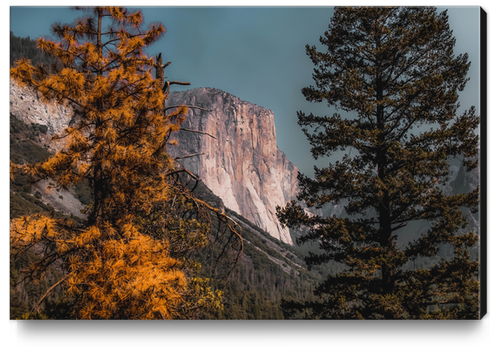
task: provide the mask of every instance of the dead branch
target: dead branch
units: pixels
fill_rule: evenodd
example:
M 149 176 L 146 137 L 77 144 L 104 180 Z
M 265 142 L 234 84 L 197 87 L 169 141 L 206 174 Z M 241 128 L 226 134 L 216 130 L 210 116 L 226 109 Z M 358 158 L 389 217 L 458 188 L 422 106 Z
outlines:
M 237 222 L 230 217 L 223 213 L 219 211 L 220 210 L 211 206 L 207 203 L 199 199 L 198 199 L 189 193 L 184 191 L 185 192 L 182 192 L 186 197 L 187 198 L 193 201 L 198 205 L 201 205 L 214 212 L 224 220 L 228 220 L 229 221 L 236 227 L 240 228 L 240 227 Z M 178 173 L 184 172 L 191 176 L 193 178 L 197 180 L 199 180 L 199 178 L 183 167 L 182 169 L 176 170 L 166 174 L 166 176 L 169 176 Z M 239 234 L 232 228 L 230 228 L 239 238 L 241 242 L 241 248 L 243 251 L 243 240 L 240 234 Z
M 208 133 L 196 130 L 188 129 L 184 128 L 180 128 L 180 130 L 189 132 L 193 132 L 207 135 L 215 139 L 217 139 L 216 137 Z
M 184 105 L 172 105 L 174 106 L 169 106 L 164 109 L 164 112 L 170 109 L 175 108 L 181 107 L 184 106 L 188 108 L 197 109 L 209 112 L 213 111 L 211 110 L 196 106 Z
M 177 84 L 178 85 L 191 85 L 191 83 L 189 82 L 173 81 L 169 81 L 168 84 L 171 85 Z
M 231 221 L 234 226 L 239 228 L 239 226 L 237 222 L 230 217 L 223 213 L 218 210 L 218 209 L 211 206 L 207 203 L 191 195 L 186 193 L 186 197 L 192 200 L 196 203 L 202 205 L 208 209 L 214 212 L 221 217 L 226 220 Z M 241 242 L 241 249 L 243 249 L 243 240 L 240 234 L 237 233 L 234 229 L 235 228 L 231 228 L 234 233 L 238 236 Z
M 190 82 L 172 81 L 166 81 L 164 84 L 163 88 L 163 92 L 165 92 L 169 89 L 171 85 L 191 85 L 191 83 Z
M 196 154 L 192 154 L 179 157 L 175 157 L 174 160 L 182 159 L 186 158 L 200 155 L 204 155 L 206 153 L 194 153 Z
M 50 292 L 52 290 L 67 279 L 71 274 L 72 273 L 68 274 L 59 281 L 49 288 L 46 292 L 41 298 L 31 311 L 31 313 L 35 311 L 37 312 L 41 303 L 47 296 Z
M 197 180 L 199 180 L 199 178 L 189 171 L 187 169 L 183 168 L 182 169 L 176 170 L 165 174 L 165 176 L 169 176 L 177 173 L 184 172 L 186 173 L 193 178 Z

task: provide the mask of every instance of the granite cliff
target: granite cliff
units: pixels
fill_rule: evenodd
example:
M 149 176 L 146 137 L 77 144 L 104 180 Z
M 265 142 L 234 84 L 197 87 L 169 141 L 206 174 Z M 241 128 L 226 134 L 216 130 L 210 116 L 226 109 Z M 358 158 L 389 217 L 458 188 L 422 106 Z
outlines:
M 10 80 L 10 114 L 26 124 L 37 124 L 46 126 L 47 131 L 43 134 L 39 134 L 42 145 L 50 151 L 55 151 L 61 148 L 62 143 L 59 141 L 51 141 L 52 136 L 60 134 L 62 129 L 66 128 L 69 124 L 72 118 L 72 110 L 68 107 L 52 102 L 45 103 L 36 92 L 30 88 L 19 86 L 17 82 Z
M 194 154 L 201 154 L 178 160 L 181 165 L 200 177 L 201 181 L 194 192 L 199 196 L 206 197 L 212 205 L 222 210 L 225 206 L 251 221 L 277 239 L 289 244 L 293 244 L 290 231 L 286 228 L 282 228 L 275 215 L 275 206 L 283 206 L 294 198 L 298 191 L 297 174 L 298 170 L 277 147 L 273 112 L 269 110 L 242 100 L 221 90 L 210 88 L 198 88 L 187 91 L 171 93 L 166 106 L 186 104 L 197 107 L 190 109 L 183 128 L 201 132 L 180 131 L 173 136 L 178 141 L 177 145 L 168 147 L 169 152 L 176 158 Z M 52 153 L 60 148 L 60 141 L 53 142 L 50 138 L 68 125 L 72 118 L 70 109 L 54 103 L 45 104 L 31 89 L 18 86 L 16 82 L 10 81 L 10 116 L 28 125 L 42 125 L 46 131 L 36 131 L 36 143 Z M 448 194 L 465 193 L 475 188 L 480 182 L 480 168 L 467 173 L 459 160 L 450 163 L 453 174 L 452 182 L 446 189 Z M 69 196 L 59 201 L 52 201 L 60 195 L 54 197 L 48 196 L 47 190 L 39 183 L 38 189 L 43 192 L 43 201 L 66 213 L 78 215 L 81 205 Z M 480 233 L 479 213 L 474 214 L 464 208 L 469 220 L 469 228 Z M 342 215 L 343 205 L 325 205 L 319 213 L 325 216 L 334 214 Z M 428 228 L 425 222 L 411 227 L 419 232 L 414 237 Z M 401 237 L 399 241 L 402 245 L 409 241 Z M 68 204 L 69 199 L 77 203 Z
M 174 139 L 178 140 L 178 145 L 169 147 L 168 151 L 175 157 L 181 157 L 198 153 L 202 154 L 178 160 L 182 165 L 195 174 L 218 196 L 223 200 L 225 206 L 248 219 L 274 237 L 289 244 L 293 244 L 289 230 L 280 226 L 275 214 L 276 205 L 283 206 L 294 197 L 298 191 L 297 176 L 298 170 L 277 147 L 273 112 L 264 108 L 242 100 L 221 90 L 210 88 L 198 88 L 182 92 L 175 92 L 170 94 L 167 106 L 184 104 L 199 107 L 190 109 L 183 128 L 206 133 L 214 137 L 201 133 L 182 131 L 175 134 Z
M 178 160 L 181 165 L 200 177 L 202 182 L 195 193 L 215 197 L 217 207 L 223 210 L 223 205 L 248 219 L 274 237 L 288 244 L 293 244 L 289 230 L 281 227 L 275 215 L 275 206 L 282 206 L 295 197 L 298 187 L 296 178 L 298 170 L 277 147 L 273 112 L 269 110 L 242 100 L 221 90 L 209 88 L 200 88 L 182 92 L 175 92 L 170 94 L 167 106 L 184 104 L 200 107 L 190 109 L 183 128 L 204 132 L 213 136 L 194 132 L 182 131 L 175 134 L 174 139 L 178 140 L 178 144 L 167 148 L 175 158 L 198 153 L 204 154 Z M 52 153 L 58 149 L 62 143 L 51 141 L 51 137 L 67 126 L 72 118 L 70 109 L 54 103 L 44 104 L 37 94 L 29 88 L 21 87 L 11 80 L 10 85 L 10 112 L 12 116 L 27 124 L 38 124 L 46 127 L 47 132 L 38 134 L 38 143 Z

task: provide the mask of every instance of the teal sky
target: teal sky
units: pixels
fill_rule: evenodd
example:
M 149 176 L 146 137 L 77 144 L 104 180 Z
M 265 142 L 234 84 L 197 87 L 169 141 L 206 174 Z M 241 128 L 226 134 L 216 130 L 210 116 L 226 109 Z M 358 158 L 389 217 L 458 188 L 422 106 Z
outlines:
M 163 53 L 164 60 L 173 62 L 166 70 L 166 74 L 170 79 L 191 82 L 191 87 L 212 87 L 221 89 L 242 99 L 274 111 L 278 146 L 303 173 L 311 174 L 313 165 L 321 166 L 322 162 L 315 162 L 311 157 L 308 144 L 296 121 L 296 111 L 312 112 L 318 115 L 328 115 L 335 111 L 324 104 L 312 104 L 304 100 L 300 89 L 313 83 L 311 76 L 313 66 L 305 53 L 305 44 L 321 46 L 317 40 L 327 30 L 333 7 L 152 7 L 140 7 L 143 12 L 145 23 L 161 22 L 167 30 L 163 38 L 148 49 L 149 54 Z M 450 25 L 457 40 L 455 54 L 467 52 L 472 63 L 469 74 L 470 80 L 460 98 L 462 111 L 473 104 L 479 109 L 479 7 L 448 7 Z M 69 23 L 84 13 L 63 7 L 10 6 L 10 29 L 16 36 L 36 38 L 50 35 L 50 25 L 55 22 Z

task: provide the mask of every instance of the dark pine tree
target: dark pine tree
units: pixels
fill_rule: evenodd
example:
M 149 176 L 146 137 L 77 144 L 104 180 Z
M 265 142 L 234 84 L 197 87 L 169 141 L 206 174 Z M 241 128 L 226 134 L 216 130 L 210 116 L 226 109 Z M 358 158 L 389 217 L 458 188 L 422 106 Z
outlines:
M 321 117 L 298 112 L 298 121 L 309 141 L 313 158 L 326 157 L 341 149 L 347 153 L 342 160 L 323 168 L 315 167 L 314 178 L 299 174 L 301 192 L 296 198 L 310 207 L 320 207 L 327 203 L 344 204 L 345 215 L 320 217 L 306 214 L 298 202 L 294 201 L 283 208 L 278 207 L 277 214 L 282 223 L 290 227 L 307 227 L 308 232 L 298 241 L 319 243 L 322 254 L 311 254 L 307 259 L 310 266 L 332 261 L 344 264 L 344 270 L 326 279 L 316 290 L 317 300 L 304 304 L 294 303 L 284 304 L 287 310 L 305 309 L 315 318 L 359 319 L 474 319 L 479 317 L 479 262 L 470 260 L 468 249 L 478 243 L 478 236 L 466 230 L 467 221 L 459 208 L 468 206 L 473 212 L 478 208 L 479 188 L 467 194 L 449 195 L 444 190 L 451 177 L 448 160 L 457 157 L 463 160 L 468 171 L 477 166 L 479 137 L 474 132 L 479 123 L 474 107 L 458 116 L 458 92 L 464 89 L 469 64 L 467 54 L 456 56 L 453 51 L 455 40 L 449 27 L 447 12 L 437 13 L 436 8 L 368 7 L 362 8 L 336 8 L 328 29 L 320 40 L 326 51 L 307 45 L 306 50 L 315 67 L 313 75 L 315 86 L 302 88 L 303 95 L 311 102 L 325 101 L 344 113 Z M 417 259 L 435 256 L 440 246 L 445 244 L 453 247 L 453 256 L 421 269 L 407 266 Z M 397 241 L 400 235 L 418 235 L 414 227 L 420 220 L 429 223 L 428 231 L 403 246 Z

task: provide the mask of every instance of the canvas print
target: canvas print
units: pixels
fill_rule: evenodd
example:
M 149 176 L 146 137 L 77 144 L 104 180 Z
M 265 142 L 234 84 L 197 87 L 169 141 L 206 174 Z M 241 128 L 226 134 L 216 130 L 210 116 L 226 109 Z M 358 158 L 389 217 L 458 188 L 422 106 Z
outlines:
M 85 8 L 12 6 L 10 16 L 10 319 L 106 320 L 315 320 L 360 320 L 481 319 L 486 312 L 486 220 L 482 208 L 486 186 L 480 170 L 485 164 L 485 79 L 480 75 L 487 70 L 481 31 L 487 16 L 480 7 L 89 7 Z

